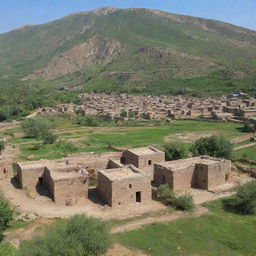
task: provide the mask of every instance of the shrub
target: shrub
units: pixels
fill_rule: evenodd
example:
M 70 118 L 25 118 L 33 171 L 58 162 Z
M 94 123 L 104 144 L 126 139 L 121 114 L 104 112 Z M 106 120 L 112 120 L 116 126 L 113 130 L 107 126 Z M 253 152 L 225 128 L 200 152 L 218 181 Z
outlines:
M 165 145 L 164 149 L 166 157 L 166 160 L 169 161 L 174 160 L 183 159 L 188 157 L 188 151 L 184 145 L 185 144 L 172 143 L 170 143 Z
M 157 191 L 156 194 L 157 199 L 167 206 L 170 206 L 176 209 L 186 211 L 193 211 L 193 210 L 195 207 L 194 201 L 192 196 L 188 194 L 184 194 L 180 196 L 177 196 L 174 191 L 173 191 L 170 189 L 168 184 L 166 184 L 160 186 Z
M 76 123 L 82 126 L 98 126 L 99 122 L 99 120 L 94 116 L 87 115 L 87 116 L 80 117 L 76 117 L 75 119 L 75 123 Z
M 41 119 L 37 118 L 39 119 L 28 119 L 24 121 L 21 125 L 23 131 L 26 137 L 33 137 L 37 138 L 43 136 L 43 135 L 48 133 L 51 126 L 47 120 Z
M 33 143 L 31 147 L 29 148 L 32 150 L 39 150 L 40 149 L 42 145 L 39 143 Z
M 243 214 L 256 214 L 256 181 L 252 181 L 247 183 L 239 188 L 236 195 L 228 199 L 224 200 L 223 201 L 224 206 L 227 210 L 238 213 Z
M 43 136 L 42 134 L 43 144 L 54 144 L 58 137 L 57 135 L 50 133 L 52 132 L 49 132 L 45 133 Z
M 67 220 L 63 220 L 52 226 L 47 232 L 44 238 L 36 238 L 31 241 L 26 242 L 22 244 L 18 255 L 21 256 L 51 256 L 56 255 L 75 256 L 73 255 L 82 256 L 92 256 L 101 255 L 106 252 L 111 245 L 111 238 L 106 225 L 103 221 L 92 217 L 88 217 L 84 215 L 76 215 Z
M 176 205 L 176 209 L 182 210 L 185 211 L 193 211 L 195 207 L 195 206 L 192 195 L 188 194 L 183 194 L 185 195 L 182 195 L 178 197 L 177 196 Z
M 218 157 L 223 158 L 230 159 L 232 154 L 233 148 L 232 144 L 221 135 L 214 135 L 214 136 L 202 138 L 196 141 L 191 150 L 194 156 L 203 155 L 208 155 L 214 157 Z
M 0 152 L 4 150 L 5 149 L 5 145 L 4 141 L 0 141 Z
M 11 208 L 10 208 L 7 200 L 0 196 L 0 234 L 6 229 L 9 223 L 12 219 L 13 215 L 13 212 Z
M 60 141 L 56 143 L 55 147 L 59 149 L 64 155 L 67 155 L 68 153 L 72 153 L 77 151 L 78 148 L 72 143 L 67 141 Z

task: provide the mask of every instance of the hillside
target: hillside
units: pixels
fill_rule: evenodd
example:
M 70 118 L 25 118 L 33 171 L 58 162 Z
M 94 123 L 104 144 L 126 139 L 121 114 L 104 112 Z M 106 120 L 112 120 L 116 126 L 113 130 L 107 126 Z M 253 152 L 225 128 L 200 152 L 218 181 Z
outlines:
M 86 91 L 125 92 L 160 94 L 189 94 L 196 95 L 200 93 L 212 94 L 227 93 L 239 90 L 246 91 L 254 91 L 256 87 L 256 32 L 229 24 L 217 21 L 166 13 L 160 11 L 145 9 L 117 9 L 109 7 L 87 12 L 76 13 L 46 24 L 26 26 L 10 32 L 0 35 L 0 86 L 10 93 L 10 86 L 18 87 L 22 94 L 26 94 L 24 88 L 29 88 L 31 91 L 48 88 L 63 92 L 70 90 L 77 92 Z M 7 101 L 2 94 L 0 100 Z

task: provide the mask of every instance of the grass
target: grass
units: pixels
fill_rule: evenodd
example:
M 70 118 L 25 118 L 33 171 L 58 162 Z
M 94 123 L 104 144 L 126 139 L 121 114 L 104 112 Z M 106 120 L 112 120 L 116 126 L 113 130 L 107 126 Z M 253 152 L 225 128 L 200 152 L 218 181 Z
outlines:
M 210 211 L 210 214 L 196 218 L 183 219 L 168 223 L 160 224 L 154 224 L 147 226 L 143 229 L 122 233 L 115 236 L 116 240 L 123 245 L 132 248 L 141 250 L 152 256 L 165 255 L 179 256 L 183 255 L 190 256 L 200 255 L 201 256 L 221 256 L 225 255 L 234 256 L 252 256 L 256 255 L 256 246 L 255 242 L 256 232 L 255 226 L 256 222 L 256 216 L 242 216 L 227 212 L 222 209 L 221 199 L 220 200 L 206 204 Z
M 142 121 L 144 122 L 133 121 L 122 123 L 103 123 L 98 127 L 86 127 L 75 124 L 70 119 L 58 118 L 54 118 L 53 122 L 55 125 L 54 133 L 62 140 L 64 144 L 68 141 L 74 145 L 74 147 L 66 147 L 63 152 L 63 145 L 43 145 L 38 139 L 28 138 L 24 138 L 20 129 L 16 129 L 15 137 L 9 141 L 19 146 L 21 153 L 17 159 L 24 160 L 53 159 L 61 158 L 71 153 L 86 152 L 93 152 L 100 153 L 113 151 L 113 148 L 129 148 L 140 147 L 150 145 L 154 145 L 160 148 L 168 141 L 175 141 L 184 143 L 190 149 L 191 143 L 203 135 L 223 134 L 228 139 L 237 137 L 242 135 L 241 128 L 243 125 L 229 122 L 218 122 L 195 120 L 178 120 L 170 123 L 151 121 Z M 39 143 L 42 145 L 39 148 L 35 149 L 35 143 Z
M 254 146 L 252 146 L 236 150 L 233 153 L 233 158 L 234 160 L 245 159 L 253 161 L 256 161 L 256 145 Z

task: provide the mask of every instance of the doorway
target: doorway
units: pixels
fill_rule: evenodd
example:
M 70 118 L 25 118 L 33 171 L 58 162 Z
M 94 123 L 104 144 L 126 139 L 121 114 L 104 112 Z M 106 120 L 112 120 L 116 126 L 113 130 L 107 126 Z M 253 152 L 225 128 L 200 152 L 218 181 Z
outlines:
M 141 192 L 136 192 L 136 202 L 141 202 Z

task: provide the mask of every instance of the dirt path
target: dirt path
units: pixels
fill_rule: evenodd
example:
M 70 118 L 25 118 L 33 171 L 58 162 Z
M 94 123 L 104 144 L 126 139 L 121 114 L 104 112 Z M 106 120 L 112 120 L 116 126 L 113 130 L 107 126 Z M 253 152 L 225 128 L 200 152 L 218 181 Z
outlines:
M 148 217 L 144 219 L 132 221 L 126 224 L 115 227 L 111 230 L 111 233 L 114 234 L 124 232 L 141 228 L 145 225 L 151 224 L 153 223 L 170 222 L 179 219 L 183 218 L 187 218 L 198 217 L 207 213 L 208 213 L 208 209 L 202 206 L 198 205 L 193 213 L 188 213 L 179 211 L 177 212 L 168 214 L 163 216 L 149 217 Z
M 255 141 L 254 143 L 252 143 L 244 145 L 239 146 L 234 148 L 234 150 L 237 150 L 249 147 L 256 145 Z

